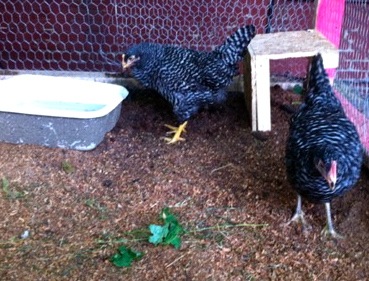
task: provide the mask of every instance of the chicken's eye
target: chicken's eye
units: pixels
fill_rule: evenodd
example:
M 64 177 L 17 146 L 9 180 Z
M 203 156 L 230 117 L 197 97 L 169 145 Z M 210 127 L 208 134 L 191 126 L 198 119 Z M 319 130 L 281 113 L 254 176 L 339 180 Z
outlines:
M 133 61 L 137 58 L 133 55 L 131 56 L 127 59 L 128 62 Z
M 320 159 L 318 163 L 318 168 L 322 170 L 326 169 L 325 168 L 325 165 Z

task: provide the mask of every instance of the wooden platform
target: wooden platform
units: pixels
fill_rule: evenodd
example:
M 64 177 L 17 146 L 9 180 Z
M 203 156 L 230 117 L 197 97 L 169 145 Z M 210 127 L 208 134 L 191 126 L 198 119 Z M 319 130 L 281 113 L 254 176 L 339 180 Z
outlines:
M 311 57 L 318 53 L 321 53 L 324 61 L 325 68 L 337 68 L 339 63 L 339 52 L 337 48 L 319 32 L 315 30 L 308 30 L 306 31 L 298 31 L 284 32 L 265 34 L 259 34 L 254 37 L 248 47 L 248 52 L 245 57 L 244 66 L 245 70 L 244 73 L 245 95 L 246 101 L 251 117 L 253 131 L 271 131 L 270 87 L 270 60 L 304 57 Z

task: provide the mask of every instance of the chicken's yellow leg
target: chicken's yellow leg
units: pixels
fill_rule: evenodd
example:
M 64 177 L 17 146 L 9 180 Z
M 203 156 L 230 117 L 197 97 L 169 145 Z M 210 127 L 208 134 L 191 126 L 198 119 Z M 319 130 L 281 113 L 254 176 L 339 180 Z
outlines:
M 177 127 L 165 124 L 165 126 L 170 129 L 172 130 L 166 133 L 169 134 L 173 134 L 175 135 L 171 138 L 166 137 L 164 138 L 167 142 L 168 144 L 172 144 L 177 142 L 180 141 L 184 141 L 185 139 L 181 137 L 181 133 L 184 132 L 185 132 L 185 128 L 187 124 L 187 121 L 184 122 L 184 123 Z

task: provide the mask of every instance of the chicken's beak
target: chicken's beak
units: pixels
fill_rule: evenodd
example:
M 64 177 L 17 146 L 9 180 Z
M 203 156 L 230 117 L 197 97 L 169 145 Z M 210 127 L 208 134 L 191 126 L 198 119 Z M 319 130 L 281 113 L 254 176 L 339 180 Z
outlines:
M 125 54 L 123 54 L 122 57 L 122 64 L 123 70 L 131 67 L 135 62 L 139 60 L 138 56 L 137 58 L 133 56 L 134 57 L 130 57 L 126 60 L 128 61 L 125 61 Z
M 316 165 L 316 166 L 318 170 L 327 182 L 329 187 L 332 191 L 334 191 L 336 187 L 337 175 L 337 161 L 332 160 L 330 167 L 328 171 L 324 163 L 320 160 L 319 161 Z

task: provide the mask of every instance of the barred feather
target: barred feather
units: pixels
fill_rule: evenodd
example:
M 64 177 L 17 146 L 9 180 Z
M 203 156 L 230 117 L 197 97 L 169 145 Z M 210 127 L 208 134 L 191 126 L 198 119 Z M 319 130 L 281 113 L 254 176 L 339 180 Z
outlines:
M 294 189 L 302 196 L 313 202 L 329 202 L 335 197 L 341 195 L 346 191 L 353 187 L 359 179 L 363 155 L 362 148 L 357 131 L 353 123 L 347 118 L 339 101 L 335 96 L 330 84 L 323 65 L 322 56 L 319 54 L 313 58 L 310 69 L 307 95 L 304 102 L 297 113 L 292 117 L 290 127 L 289 135 L 286 148 L 286 161 L 287 175 L 290 182 Z M 337 161 L 337 180 L 335 190 L 330 189 L 327 182 L 318 171 L 315 166 L 316 159 L 320 159 L 325 163 L 329 163 L 333 160 Z
M 255 35 L 255 27 L 251 25 L 239 29 L 232 35 L 220 46 L 211 52 L 201 52 L 176 46 L 151 43 L 141 43 L 130 48 L 125 55 L 126 60 L 133 56 L 141 58 L 132 66 L 131 70 L 134 77 L 144 86 L 158 91 L 166 100 L 172 104 L 174 112 L 180 122 L 187 120 L 197 112 L 199 108 L 211 104 L 219 103 L 225 100 L 225 88 L 230 85 L 234 76 L 237 74 L 238 67 L 237 63 L 241 60 L 243 55 L 246 51 L 248 44 Z
M 328 88 L 330 87 L 330 83 L 328 77 L 328 76 L 324 68 L 322 56 L 319 52 L 317 55 L 312 58 L 310 66 L 308 87 L 310 90 L 315 88 L 316 87 L 322 89 L 327 87 Z
M 221 53 L 226 54 L 225 61 L 230 64 L 234 64 L 240 61 L 245 54 L 249 43 L 254 36 L 256 31 L 255 27 L 252 25 L 250 26 L 242 27 L 238 29 L 235 33 L 228 37 L 224 43 L 220 46 L 214 50 Z

